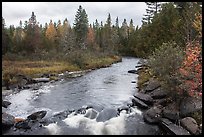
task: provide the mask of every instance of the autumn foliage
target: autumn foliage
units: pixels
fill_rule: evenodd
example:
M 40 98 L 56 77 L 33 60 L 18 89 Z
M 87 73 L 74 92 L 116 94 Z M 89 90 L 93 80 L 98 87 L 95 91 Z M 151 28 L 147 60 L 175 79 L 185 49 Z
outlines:
M 179 71 L 183 78 L 182 80 L 182 84 L 179 87 L 180 94 L 181 93 L 186 93 L 191 96 L 196 96 L 198 95 L 202 96 L 202 42 L 199 42 L 199 40 L 195 40 L 195 42 L 191 42 L 187 44 L 185 54 L 186 52 L 186 56 Z M 198 32 L 198 37 L 201 37 L 202 39 L 202 14 L 198 13 L 196 15 L 195 21 L 193 22 L 193 26 Z
M 201 47 L 199 43 L 197 42 L 195 43 L 190 43 L 187 45 L 186 52 L 186 56 L 182 64 L 182 66 L 179 70 L 182 76 L 182 81 L 181 79 L 182 84 L 179 87 L 180 94 L 184 92 L 191 96 L 203 95 L 202 94 L 202 62 L 201 51 Z

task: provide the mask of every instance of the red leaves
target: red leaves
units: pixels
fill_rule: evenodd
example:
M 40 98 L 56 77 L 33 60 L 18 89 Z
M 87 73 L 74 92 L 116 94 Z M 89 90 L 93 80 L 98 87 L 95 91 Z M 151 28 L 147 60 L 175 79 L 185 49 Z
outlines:
M 186 52 L 186 56 L 183 63 L 182 67 L 179 70 L 180 73 L 183 77 L 182 83 L 180 87 L 181 90 L 178 91 L 183 91 L 187 92 L 190 96 L 199 95 L 203 96 L 202 95 L 202 64 L 199 60 L 199 57 L 202 49 L 201 48 L 200 44 L 197 42 L 195 43 L 190 43 L 187 45 Z

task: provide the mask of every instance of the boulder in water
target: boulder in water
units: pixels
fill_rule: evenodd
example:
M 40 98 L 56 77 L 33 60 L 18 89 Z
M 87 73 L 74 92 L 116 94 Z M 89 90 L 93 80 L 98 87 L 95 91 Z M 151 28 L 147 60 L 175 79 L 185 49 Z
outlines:
M 114 117 L 118 116 L 118 114 L 117 110 L 110 108 L 106 108 L 100 112 L 96 119 L 97 122 L 104 122 Z
M 8 101 L 3 101 L 2 99 L 2 107 L 6 108 L 12 103 Z
M 150 95 L 141 93 L 137 93 L 133 95 L 135 96 L 133 97 L 137 98 L 145 103 L 149 105 L 152 105 L 153 103 L 153 99 Z
M 27 119 L 34 120 L 40 120 L 41 119 L 46 115 L 47 111 L 39 111 L 37 112 L 36 112 L 28 116 Z
M 149 108 L 147 107 L 149 106 L 142 101 L 136 98 L 133 98 L 132 100 L 133 106 L 138 106 L 140 108 L 145 109 Z

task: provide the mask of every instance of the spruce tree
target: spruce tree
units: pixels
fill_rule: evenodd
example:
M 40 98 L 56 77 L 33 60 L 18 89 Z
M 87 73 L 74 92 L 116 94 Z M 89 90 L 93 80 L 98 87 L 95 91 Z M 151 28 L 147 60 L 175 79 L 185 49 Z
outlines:
M 86 48 L 85 45 L 85 41 L 87 36 L 88 30 L 88 15 L 86 13 L 85 9 L 83 9 L 81 5 L 80 5 L 78 10 L 75 16 L 74 27 L 74 28 L 76 35 L 76 40 L 78 44 L 79 47 L 82 48 Z

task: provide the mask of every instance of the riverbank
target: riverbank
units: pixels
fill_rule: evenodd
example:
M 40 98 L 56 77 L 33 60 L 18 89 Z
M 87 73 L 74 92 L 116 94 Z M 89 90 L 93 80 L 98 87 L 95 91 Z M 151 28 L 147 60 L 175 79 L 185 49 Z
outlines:
M 38 61 L 31 61 L 25 60 L 17 61 L 3 60 L 2 63 L 2 87 L 6 87 L 6 89 L 21 88 L 27 84 L 29 84 L 36 83 L 36 79 L 34 81 L 33 78 L 47 78 L 49 79 L 40 79 L 45 81 L 58 80 L 60 75 L 59 74 L 67 72 L 73 72 L 72 74 L 76 71 L 77 73 L 82 71 L 91 69 L 92 70 L 97 69 L 103 67 L 107 67 L 114 63 L 122 61 L 122 58 L 119 56 L 106 56 L 108 57 L 93 58 L 84 61 L 83 64 L 86 64 L 82 66 L 81 65 L 63 61 L 44 61 L 46 60 Z M 67 73 L 70 74 L 72 73 Z
M 202 97 L 177 97 L 179 101 L 175 101 L 172 94 L 174 94 L 166 90 L 158 79 L 152 75 L 150 67 L 145 63 L 146 62 L 141 61 L 140 69 L 137 71 L 138 77 L 138 92 L 134 96 L 141 101 L 142 101 L 143 106 L 146 106 L 144 111 L 143 116 L 144 121 L 150 124 L 154 124 L 159 125 L 159 126 L 164 132 L 164 134 L 177 135 L 197 135 L 202 134 Z

